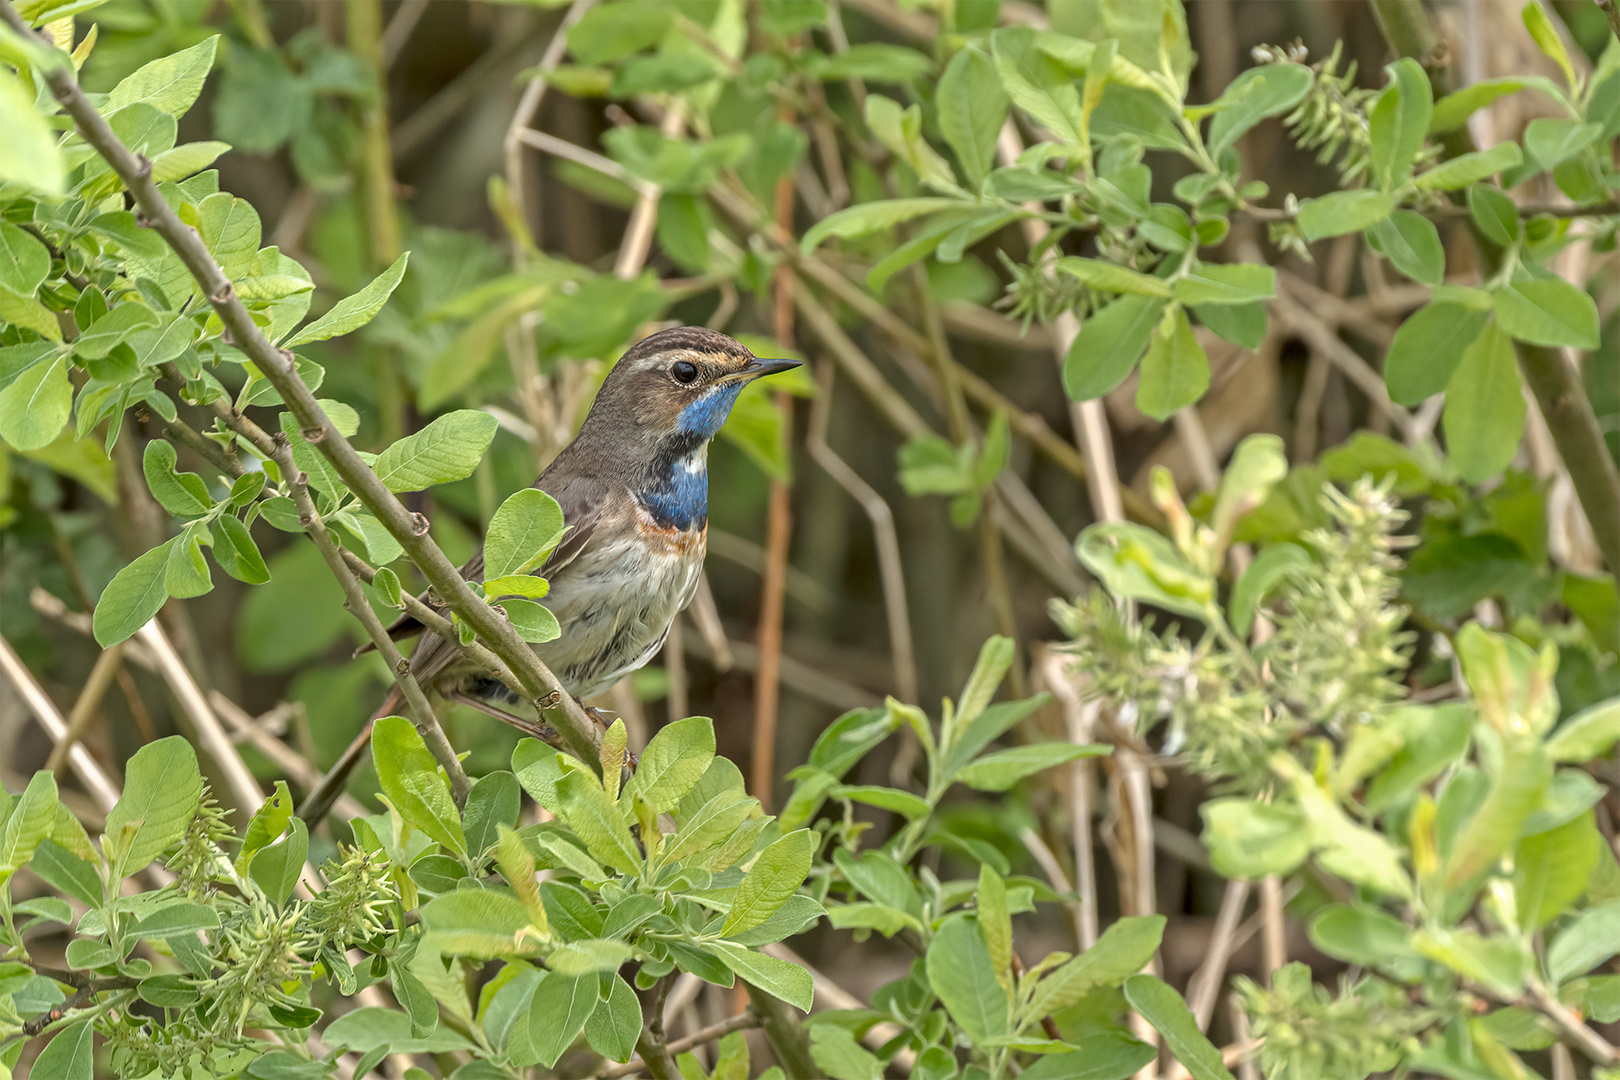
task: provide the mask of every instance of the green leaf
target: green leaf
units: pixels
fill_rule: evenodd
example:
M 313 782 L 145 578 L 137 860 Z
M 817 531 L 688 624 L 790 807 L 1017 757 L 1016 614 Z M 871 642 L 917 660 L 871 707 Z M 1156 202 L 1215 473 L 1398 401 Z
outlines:
M 1417 61 L 1409 57 L 1404 57 L 1385 68 L 1391 82 L 1374 104 L 1368 118 L 1368 131 L 1374 175 L 1381 189 L 1388 191 L 1400 186 L 1411 173 L 1412 163 L 1423 147 L 1433 111 L 1432 91 L 1427 75 Z
M 194 750 L 182 737 L 170 736 L 145 745 L 134 754 L 126 765 L 124 791 L 108 815 L 103 841 L 103 853 L 115 864 L 121 877 L 133 874 L 150 864 L 160 853 L 183 837 L 201 799 L 203 784 Z M 107 852 L 109 842 L 117 852 L 116 858 Z
M 162 438 L 147 443 L 143 458 L 143 470 L 149 489 L 162 507 L 177 517 L 186 518 L 200 517 L 213 509 L 214 501 L 201 477 L 193 472 L 177 472 L 177 453 L 172 444 Z
M 625 942 L 607 939 L 583 939 L 558 946 L 547 959 L 547 965 L 560 975 L 574 976 L 616 971 L 635 955 L 635 950 Z
M 214 543 L 212 549 L 216 562 L 231 576 L 249 584 L 262 584 L 270 580 L 270 573 L 261 553 L 252 539 L 249 527 L 232 514 L 224 514 L 213 522 L 210 528 Z
M 1103 260 L 1070 256 L 1057 259 L 1056 268 L 1073 276 L 1090 288 L 1112 293 L 1167 298 L 1171 295 L 1171 286 L 1162 279 L 1135 271 L 1121 265 Z
M 580 768 L 567 768 L 557 781 L 558 814 L 596 859 L 624 873 L 635 873 L 643 860 L 627 827 L 623 813 L 608 797 L 595 776 Z
M 213 65 L 219 38 L 216 34 L 191 47 L 150 62 L 122 80 L 110 93 L 103 108 L 106 115 L 137 103 L 145 103 L 176 118 L 183 115 L 197 99 Z
M 1155 1060 L 1157 1053 L 1155 1047 L 1117 1032 L 1105 1031 L 1074 1040 L 1075 1049 L 1066 1053 L 1043 1055 L 1021 1073 L 1022 1080 L 1127 1080 Z
M 1121 917 L 1108 927 L 1089 949 L 1059 966 L 1036 984 L 1024 1020 L 1026 1026 L 1072 1006 L 1093 989 L 1116 986 L 1145 967 L 1159 948 L 1167 920 L 1162 915 Z
M 521 639 L 530 643 L 542 643 L 555 640 L 561 636 L 561 627 L 555 615 L 547 608 L 536 602 L 524 599 L 506 599 L 498 604 Z
M 925 969 L 929 984 L 965 1034 L 976 1044 L 982 1045 L 989 1039 L 1010 1033 L 1009 1000 L 997 979 L 990 953 L 977 921 L 964 915 L 953 915 L 945 920 L 929 944 L 925 959 Z
M 1518 997 L 1523 991 L 1528 958 L 1519 942 L 1503 936 L 1487 937 L 1468 929 L 1422 928 L 1412 935 L 1412 945 L 1418 954 L 1440 963 L 1461 975 L 1489 988 L 1495 995 L 1510 999 Z
M 1203 305 L 1193 306 L 1192 310 L 1201 322 L 1217 335 L 1229 343 L 1250 349 L 1258 348 L 1265 338 L 1268 326 L 1268 313 L 1264 304 L 1256 303 L 1236 305 Z
M 42 195 L 62 195 L 66 189 L 66 165 L 55 134 L 45 116 L 35 108 L 35 95 L 31 86 L 26 87 L 18 75 L 8 69 L 0 71 L 0 128 L 6 132 L 6 137 L 0 140 L 0 182 L 13 182 Z
M 51 267 L 51 255 L 44 243 L 19 227 L 9 222 L 0 221 L 0 284 L 21 296 L 33 296 L 41 283 L 48 277 Z
M 993 61 L 980 50 L 969 47 L 957 52 L 938 81 L 935 98 L 941 130 L 961 165 L 971 187 L 978 189 L 992 168 L 998 137 L 1006 118 L 1009 102 Z
M 56 816 L 58 793 L 54 774 L 42 769 L 33 775 L 23 793 L 11 808 L 0 835 L 0 885 L 9 879 L 13 872 L 31 861 L 39 844 L 51 835 Z
M 1495 326 L 1488 326 L 1464 353 L 1447 387 L 1443 422 L 1448 454 L 1465 480 L 1478 485 L 1498 475 L 1513 461 L 1523 434 L 1526 417 L 1526 403 L 1514 349 L 1507 335 Z
M 1368 189 L 1358 189 L 1336 192 L 1302 203 L 1295 220 L 1307 239 L 1312 241 L 1361 231 L 1375 225 L 1388 216 L 1396 208 L 1396 201 L 1388 194 Z
M 801 241 L 801 250 L 806 254 L 812 252 L 821 242 L 830 237 L 850 239 L 866 236 L 926 214 L 962 207 L 963 203 L 955 199 L 937 198 L 910 198 L 861 203 L 837 212 L 823 219 L 808 230 Z
M 395 1053 L 444 1053 L 470 1049 L 471 1045 L 465 1038 L 442 1025 L 426 1037 L 413 1035 L 411 1018 L 405 1013 L 394 1009 L 372 1006 L 358 1008 L 337 1018 L 322 1033 L 325 1043 L 338 1050 L 372 1051 L 380 1048 Z
M 1457 889 L 1491 867 L 1515 845 L 1524 823 L 1540 805 L 1552 777 L 1553 764 L 1539 744 L 1509 745 L 1504 749 L 1500 767 L 1485 798 L 1452 844 L 1445 860 L 1444 877 L 1447 889 Z
M 932 813 L 933 807 L 925 800 L 909 792 L 877 785 L 857 785 L 847 786 L 839 785 L 830 792 L 830 797 L 846 799 L 898 813 L 911 820 L 926 818 Z
M 726 968 L 750 984 L 763 990 L 805 1012 L 811 1009 L 814 990 L 813 978 L 806 969 L 796 964 L 746 949 L 727 941 L 722 940 L 707 943 L 706 948 L 717 955 Z
M 1481 80 L 1445 96 L 1434 104 L 1429 131 L 1431 135 L 1444 133 L 1462 127 L 1473 113 L 1500 98 L 1516 92 L 1530 85 L 1530 80 L 1522 77 L 1507 77 Z
M 1489 149 L 1460 155 L 1420 174 L 1415 181 L 1416 188 L 1424 191 L 1457 190 L 1479 182 L 1522 163 L 1523 155 L 1517 142 L 1505 141 Z
M 469 854 L 478 855 L 488 850 L 499 838 L 501 825 L 515 829 L 521 807 L 521 793 L 518 781 L 511 772 L 497 771 L 487 774 L 474 781 L 470 790 L 463 815 L 464 828 Z
M 1557 763 L 1583 763 L 1605 754 L 1620 737 L 1620 697 L 1615 697 L 1580 711 L 1559 726 L 1545 744 L 1545 751 Z
M 1176 411 L 1197 401 L 1208 389 L 1210 377 L 1208 357 L 1193 331 L 1185 310 L 1178 303 L 1161 319 L 1142 360 L 1136 399 L 1137 409 L 1159 420 L 1165 420 Z
M 1207 617 L 1207 605 L 1213 600 L 1213 586 L 1208 577 L 1195 571 L 1170 541 L 1146 527 L 1127 522 L 1094 524 L 1083 531 L 1076 544 L 1076 551 L 1082 563 L 1117 597 L 1140 600 L 1199 620 Z
M 494 438 L 499 423 L 493 415 L 477 410 L 458 410 L 438 418 L 421 430 L 390 445 L 378 456 L 374 469 L 391 492 L 417 491 L 433 485 L 459 480 L 471 475 Z
M 286 348 L 294 348 L 300 345 L 345 335 L 368 324 L 382 308 L 398 285 L 406 269 L 410 253 L 405 252 L 389 267 L 358 292 L 338 302 L 323 316 L 302 328 L 282 345 Z
M 1274 587 L 1291 575 L 1311 565 L 1313 561 L 1304 549 L 1294 544 L 1284 542 L 1270 545 L 1259 553 L 1233 587 L 1228 606 L 1228 618 L 1234 632 L 1245 639 L 1248 635 L 1259 605 Z
M 1039 33 L 1030 27 L 1005 27 L 993 31 L 991 35 L 992 50 L 1003 84 L 1013 103 L 1056 134 L 1062 142 L 1072 146 L 1083 145 L 1087 139 L 1079 123 L 1081 108 L 1080 95 L 1073 78 L 1064 65 L 1038 47 Z
M 597 1004 L 598 975 L 570 976 L 547 972 L 534 991 L 527 1018 L 529 1040 L 542 1065 L 549 1069 L 580 1034 Z
M 1148 345 L 1165 306 L 1164 300 L 1156 297 L 1127 295 L 1115 300 L 1083 323 L 1066 356 L 1063 368 L 1063 382 L 1069 397 L 1076 401 L 1092 400 L 1110 392 L 1125 380 Z
M 84 359 L 97 359 L 107 356 L 115 347 L 126 342 L 135 330 L 159 325 L 160 317 L 143 303 L 131 301 L 118 304 L 104 315 L 90 323 L 73 343 L 74 351 Z
M 277 780 L 274 792 L 254 813 L 243 836 L 242 844 L 235 861 L 235 867 L 239 875 L 245 875 L 255 854 L 273 842 L 284 833 L 293 815 L 295 805 L 286 781 Z
M 152 159 L 151 177 L 155 182 L 162 183 L 181 180 L 208 167 L 219 157 L 231 149 L 228 143 L 217 141 L 204 141 L 180 145 L 159 154 Z M 311 287 L 308 283 L 298 282 L 295 291 L 306 291 Z
M 723 935 L 730 937 L 758 926 L 771 916 L 793 895 L 809 873 L 815 844 L 815 834 L 802 828 L 781 837 L 762 852 L 739 885 L 730 912 L 721 929 Z
M 507 498 L 496 511 L 491 520 L 485 538 L 485 573 L 490 579 L 525 574 L 542 564 L 561 539 L 565 528 L 564 516 L 555 499 L 543 491 L 533 487 L 522 489 Z
M 68 375 L 68 358 L 63 354 L 32 364 L 0 391 L 0 440 L 19 450 L 39 450 L 54 442 L 67 422 L 72 409 L 73 387 Z
M 1396 331 L 1384 360 L 1384 377 L 1392 399 L 1402 405 L 1415 406 L 1445 389 L 1469 349 L 1480 337 L 1490 319 L 1490 312 L 1435 299 L 1407 318 Z
M 277 906 L 284 905 L 297 884 L 307 859 L 309 839 L 307 827 L 300 819 L 291 818 L 291 833 L 283 840 L 258 852 L 249 869 L 249 876 Z
M 607 5 L 589 9 L 567 32 L 567 42 L 570 51 L 579 63 L 587 65 L 600 65 L 643 50 L 663 40 L 670 27 L 675 11 L 659 5 Z
M 872 81 L 899 83 L 910 82 L 933 71 L 934 63 L 930 57 L 913 49 L 885 43 L 858 43 L 833 56 L 810 54 L 808 73 L 823 81 L 857 78 Z
M 154 617 L 168 597 L 167 572 L 171 550 L 178 538 L 174 538 L 148 551 L 121 569 L 103 591 L 97 603 L 93 618 L 93 631 L 97 641 L 105 648 L 129 638 Z
M 924 138 L 920 105 L 902 107 L 898 102 L 881 95 L 869 94 L 866 101 L 865 118 L 867 126 L 874 136 L 914 171 L 921 182 L 937 189 L 949 191 L 959 190 L 949 165 Z
M 1516 339 L 1544 346 L 1570 346 L 1585 350 L 1598 349 L 1600 342 L 1599 315 L 1593 298 L 1583 290 L 1559 278 L 1517 280 L 1492 292 L 1498 321 L 1503 330 Z
M 1097 744 L 1078 744 L 1062 742 L 1049 742 L 1016 747 L 989 754 L 962 767 L 954 776 L 954 780 L 977 790 L 999 792 L 1008 790 L 1031 775 L 1073 760 L 1107 754 L 1108 747 Z
M 1556 985 L 1573 977 L 1588 972 L 1620 951 L 1620 902 L 1612 902 L 1584 910 L 1552 939 L 1547 952 L 1547 971 Z
M 94 1080 L 94 1027 L 91 1021 L 85 1020 L 71 1024 L 59 1030 L 39 1054 L 31 1068 L 29 1076 L 51 1077 L 57 1080 Z
M 620 800 L 629 806 L 638 798 L 656 813 L 669 812 L 697 784 L 715 757 L 715 739 L 712 720 L 705 717 L 690 717 L 667 725 L 654 736 L 641 755 L 635 773 L 625 785 Z
M 1526 2 L 1521 11 L 1521 18 L 1532 39 L 1543 54 L 1557 63 L 1563 72 L 1569 86 L 1573 90 L 1578 84 L 1577 76 L 1562 41 L 1547 15 L 1538 2 Z
M 1276 270 L 1270 266 L 1250 263 L 1200 263 L 1174 284 L 1174 295 L 1177 300 L 1188 305 L 1229 305 L 1246 304 L 1274 297 L 1276 293 Z
M 437 763 L 413 724 L 403 717 L 392 716 L 379 719 L 373 724 L 371 742 L 376 771 L 384 795 L 406 823 L 423 832 L 463 859 L 467 851 L 462 824 L 447 781 L 439 775 Z
M 1288 63 L 1253 67 L 1241 73 L 1209 107 L 1215 113 L 1209 131 L 1208 143 L 1210 155 L 1218 157 L 1226 147 L 1234 145 L 1241 136 L 1268 117 L 1279 115 L 1297 104 L 1310 89 L 1313 79 L 1310 69 L 1304 65 Z
M 509 894 L 488 889 L 468 888 L 451 891 L 428 902 L 421 909 L 422 926 L 442 952 L 482 959 L 511 958 L 530 954 L 539 940 L 525 941 L 525 935 L 531 933 L 529 913 L 521 902 Z
M 1520 224 L 1517 206 L 1509 196 L 1491 185 L 1477 183 L 1468 187 L 1467 202 L 1471 215 L 1483 235 L 1493 243 L 1506 248 L 1517 240 L 1520 229 Z
M 1519 926 L 1526 931 L 1538 930 L 1564 913 L 1586 890 L 1588 879 L 1599 864 L 1603 839 L 1596 826 L 1593 812 L 1588 810 L 1561 826 L 1520 840 L 1514 854 L 1514 896 Z
M 1290 873 L 1305 861 L 1311 852 L 1312 840 L 1303 815 L 1297 807 L 1284 803 L 1263 803 L 1235 797 L 1225 797 L 1207 801 L 1200 809 L 1204 822 L 1202 838 L 1216 871 L 1229 878 L 1253 879 Z
M 1166 983 L 1152 975 L 1140 974 L 1130 977 L 1124 984 L 1125 996 L 1130 1005 L 1160 1033 L 1177 1061 L 1184 1066 L 1195 1080 L 1235 1080 L 1224 1065 L 1221 1053 L 1199 1029 L 1190 1011 L 1180 996 Z
M 31 331 L 52 342 L 62 342 L 62 329 L 53 312 L 35 299 L 17 294 L 0 284 L 0 321 Z
M 635 1045 L 641 1033 L 643 1022 L 640 1004 L 635 992 L 622 977 L 616 975 L 608 980 L 609 990 L 606 998 L 600 997 L 584 1028 L 586 1039 L 591 1048 L 608 1059 L 621 1063 L 627 1063 L 634 1054 Z
M 811 1056 L 816 1064 L 830 1080 L 883 1080 L 884 1071 L 882 1062 L 858 1043 L 851 1030 L 835 1024 L 818 1024 L 810 1028 Z
M 1445 267 L 1444 252 L 1436 226 L 1427 218 L 1413 211 L 1395 210 L 1390 217 L 1374 226 L 1369 235 L 1378 248 L 1400 272 L 1415 281 L 1435 285 L 1442 283 Z
M 103 886 L 96 864 L 88 859 L 80 857 L 48 837 L 41 841 L 36 848 L 30 866 L 34 873 L 51 886 L 66 895 L 80 900 L 90 907 L 99 907 L 103 901 Z
M 861 894 L 881 905 L 894 909 L 914 918 L 923 915 L 922 899 L 908 871 L 886 852 L 879 850 L 870 850 L 855 856 L 840 847 L 834 854 L 835 863 L 846 879 L 858 889 Z
M 1383 965 L 1410 957 L 1412 928 L 1381 909 L 1347 904 L 1330 904 L 1314 917 L 1309 927 L 1310 940 L 1326 955 L 1351 963 L 1366 966 Z

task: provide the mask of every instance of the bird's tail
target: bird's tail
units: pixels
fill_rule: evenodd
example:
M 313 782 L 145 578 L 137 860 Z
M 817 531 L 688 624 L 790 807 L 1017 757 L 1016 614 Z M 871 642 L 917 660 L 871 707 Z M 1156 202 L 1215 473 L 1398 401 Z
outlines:
M 384 700 L 349 746 L 298 807 L 297 814 L 310 830 L 314 830 L 346 787 L 349 777 L 368 751 L 373 723 L 379 718 L 396 714 L 403 703 L 403 696 L 397 684 L 392 686 Z

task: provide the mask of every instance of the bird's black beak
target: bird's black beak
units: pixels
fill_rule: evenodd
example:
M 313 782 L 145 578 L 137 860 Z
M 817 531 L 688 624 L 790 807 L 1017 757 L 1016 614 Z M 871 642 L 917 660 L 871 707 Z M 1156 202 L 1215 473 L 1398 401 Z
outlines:
M 800 367 L 803 363 L 797 360 L 785 359 L 755 359 L 743 367 L 738 374 L 748 381 Z

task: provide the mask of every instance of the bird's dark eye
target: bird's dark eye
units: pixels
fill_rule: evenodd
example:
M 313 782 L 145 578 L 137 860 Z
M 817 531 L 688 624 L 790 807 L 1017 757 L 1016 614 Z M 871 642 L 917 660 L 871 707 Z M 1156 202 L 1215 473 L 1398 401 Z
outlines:
M 698 369 L 696 365 L 688 361 L 678 361 L 671 367 L 671 373 L 675 380 L 684 384 L 692 383 L 698 377 Z

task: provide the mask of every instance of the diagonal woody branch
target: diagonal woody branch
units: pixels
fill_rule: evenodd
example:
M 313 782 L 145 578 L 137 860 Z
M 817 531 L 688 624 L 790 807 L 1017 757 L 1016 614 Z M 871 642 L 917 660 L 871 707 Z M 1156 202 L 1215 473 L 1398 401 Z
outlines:
M 397 540 L 443 602 L 469 625 L 515 676 L 525 694 L 543 708 L 571 748 L 586 761 L 596 761 L 597 731 L 578 705 L 503 616 L 476 595 L 427 532 L 426 519 L 407 510 L 338 431 L 293 368 L 292 353 L 277 348 L 262 333 L 196 230 L 185 224 L 163 198 L 151 176 L 151 161 L 131 151 L 84 95 L 65 56 L 56 52 L 62 63 L 43 73 L 54 96 L 75 122 L 82 137 L 110 165 L 134 197 L 143 223 L 160 234 L 188 269 L 223 322 L 233 344 L 247 355 L 281 396 L 305 436 L 332 465 L 348 488 Z M 0 17 L 20 34 L 33 35 L 9 0 L 0 0 Z

